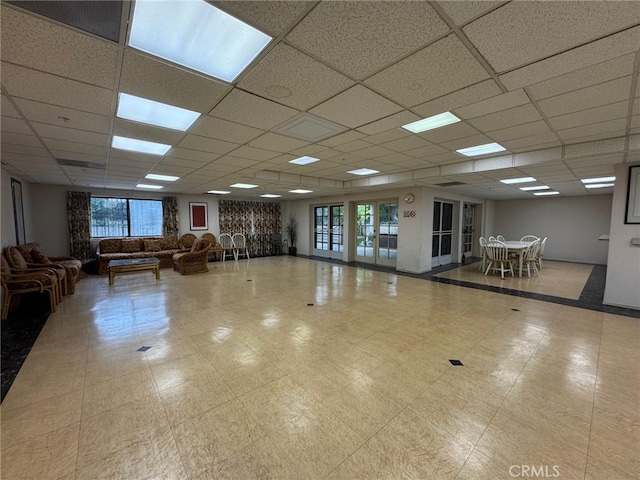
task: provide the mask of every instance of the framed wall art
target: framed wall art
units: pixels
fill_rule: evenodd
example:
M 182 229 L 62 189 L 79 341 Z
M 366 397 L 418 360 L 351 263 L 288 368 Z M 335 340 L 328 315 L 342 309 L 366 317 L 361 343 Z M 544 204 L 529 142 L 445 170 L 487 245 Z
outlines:
M 190 212 L 190 230 L 194 231 L 201 230 L 208 230 L 208 204 L 205 202 L 189 202 Z
M 631 166 L 629 169 L 629 176 L 626 207 L 625 216 L 625 224 L 640 224 L 640 165 L 636 166 Z

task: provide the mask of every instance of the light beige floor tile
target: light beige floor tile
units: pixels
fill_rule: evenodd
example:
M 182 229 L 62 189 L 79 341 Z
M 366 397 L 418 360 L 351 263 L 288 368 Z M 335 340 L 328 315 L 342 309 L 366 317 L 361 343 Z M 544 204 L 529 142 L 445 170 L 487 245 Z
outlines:
M 336 468 L 327 478 L 327 480 L 368 480 L 372 479 L 399 480 L 408 480 L 411 478 L 402 467 L 402 455 L 393 456 L 391 452 L 387 452 L 380 448 L 373 448 L 367 443 L 360 448 Z
M 151 371 L 155 380 L 159 390 L 163 390 L 178 386 L 188 381 L 217 372 L 209 360 L 203 354 L 196 354 L 187 356 L 174 360 L 151 366 Z
M 461 469 L 456 477 L 456 480 L 501 480 L 515 477 L 510 473 L 521 476 L 522 472 L 518 465 L 513 466 L 504 464 L 496 460 L 485 455 L 475 448 Z M 511 473 L 508 470 L 512 468 Z
M 640 364 L 631 364 L 603 361 L 598 364 L 598 369 L 596 385 L 596 389 L 601 392 L 620 397 L 640 404 Z
M 264 435 L 265 433 L 239 401 L 233 400 L 173 427 L 173 432 L 185 467 L 189 476 L 193 477 L 213 468 Z
M 7 479 L 34 480 L 56 480 L 75 471 L 78 446 L 78 439 L 79 423 L 75 423 L 13 447 L 2 450 L 2 478 Z
M 585 480 L 636 480 L 640 479 L 640 475 L 637 475 L 637 471 L 624 471 L 626 467 L 626 463 L 612 465 L 612 464 L 591 456 L 588 459 Z M 618 468 L 622 467 L 623 471 Z
M 134 350 L 130 353 L 123 354 L 110 357 L 101 354 L 99 358 L 94 359 L 90 359 L 87 363 L 85 378 L 85 385 L 91 385 L 115 378 L 133 373 L 141 369 L 149 369 L 149 364 L 144 352 L 139 352 Z

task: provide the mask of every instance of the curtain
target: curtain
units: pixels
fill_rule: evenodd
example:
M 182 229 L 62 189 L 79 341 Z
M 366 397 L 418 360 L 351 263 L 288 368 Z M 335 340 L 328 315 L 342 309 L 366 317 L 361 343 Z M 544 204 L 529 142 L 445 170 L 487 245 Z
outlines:
M 87 260 L 95 256 L 91 244 L 91 192 L 76 192 L 68 191 L 67 200 L 67 204 L 70 246 L 70 255 L 81 260 Z
M 163 215 L 163 236 L 177 238 L 179 233 L 178 218 L 178 212 L 177 197 L 172 196 L 170 197 L 163 197 L 162 201 Z
M 260 202 L 221 200 L 219 204 L 219 221 L 220 233 L 243 233 L 247 241 L 247 246 L 252 257 L 271 255 L 276 253 L 271 242 L 271 234 L 281 234 L 281 204 L 273 202 Z

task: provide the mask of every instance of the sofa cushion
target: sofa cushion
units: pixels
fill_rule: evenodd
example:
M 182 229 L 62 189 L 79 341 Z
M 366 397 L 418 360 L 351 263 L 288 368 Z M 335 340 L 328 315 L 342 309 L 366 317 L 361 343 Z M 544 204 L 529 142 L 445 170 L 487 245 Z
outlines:
M 162 250 L 180 249 L 180 245 L 178 239 L 174 237 L 164 237 L 160 239 L 162 247 Z
M 142 251 L 143 247 L 143 240 L 135 238 L 137 239 L 122 239 L 122 244 L 121 253 L 133 253 Z
M 33 259 L 33 263 L 46 264 L 50 264 L 51 262 L 46 254 L 40 250 L 36 249 L 32 249 L 30 253 L 31 253 L 31 258 Z
M 122 251 L 122 239 L 117 239 L 106 239 L 100 240 L 99 245 L 99 249 L 101 254 L 106 253 L 117 253 Z
M 145 239 L 143 240 L 144 246 L 144 251 L 149 252 L 157 252 L 162 250 L 162 248 L 161 239 Z
M 32 255 L 32 250 L 40 245 L 35 243 L 31 242 L 25 244 L 19 245 L 15 247 L 20 253 L 24 259 L 28 263 L 38 263 L 34 259 Z
M 12 267 L 17 268 L 23 269 L 28 268 L 28 265 L 20 251 L 14 247 L 12 248 L 8 248 L 6 252 L 9 262 Z

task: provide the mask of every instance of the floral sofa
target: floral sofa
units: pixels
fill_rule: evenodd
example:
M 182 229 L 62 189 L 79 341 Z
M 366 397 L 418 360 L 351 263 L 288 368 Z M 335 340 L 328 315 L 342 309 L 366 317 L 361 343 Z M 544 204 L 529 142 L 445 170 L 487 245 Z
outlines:
M 178 239 L 171 237 L 149 237 L 147 238 L 110 238 L 100 240 L 96 254 L 98 263 L 98 273 L 104 275 L 108 273 L 108 261 L 115 260 L 141 258 L 150 258 L 152 257 L 160 259 L 160 268 L 169 268 L 173 267 L 173 254 L 190 251 L 190 249 L 183 248 Z

